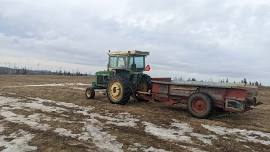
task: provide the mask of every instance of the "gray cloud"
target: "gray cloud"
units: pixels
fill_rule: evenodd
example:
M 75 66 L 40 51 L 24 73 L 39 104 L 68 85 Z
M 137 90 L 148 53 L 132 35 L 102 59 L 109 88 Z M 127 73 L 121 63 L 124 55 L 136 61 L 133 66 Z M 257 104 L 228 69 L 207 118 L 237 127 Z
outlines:
M 117 0 L 113 1 L 101 0 L 80 0 L 76 1 L 56 0 L 42 0 L 38 1 L 28 0 L 0 0 L 0 54 L 2 59 L 10 57 L 43 59 L 47 62 L 60 62 L 67 65 L 71 64 L 75 70 L 80 65 L 89 66 L 89 69 L 81 69 L 92 73 L 97 69 L 105 68 L 107 58 L 106 54 L 108 50 L 135 49 L 151 51 L 148 61 L 153 67 L 152 75 L 157 76 L 167 75 L 172 76 L 196 76 L 203 79 L 216 79 L 230 77 L 235 80 L 245 77 L 252 80 L 258 79 L 270 85 L 270 68 L 269 53 L 270 43 L 270 2 L 266 0 L 227 0 L 223 1 L 209 0 L 170 0 L 166 1 L 160 0 L 137 1 L 127 0 Z

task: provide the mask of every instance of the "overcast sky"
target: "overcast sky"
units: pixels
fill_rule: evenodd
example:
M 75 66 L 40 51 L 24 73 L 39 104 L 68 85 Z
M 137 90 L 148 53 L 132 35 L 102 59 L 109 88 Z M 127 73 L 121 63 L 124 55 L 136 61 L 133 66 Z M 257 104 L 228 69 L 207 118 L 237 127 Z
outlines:
M 259 80 L 270 85 L 270 0 L 264 0 L 148 0 L 0 0 L 0 64 L 7 66 L 26 66 L 41 69 L 62 69 L 94 73 L 95 71 L 105 69 L 107 60 L 107 50 L 136 50 L 150 51 L 151 55 L 146 60 L 152 67 L 150 75 L 154 76 L 193 77 L 208 80 L 216 80 L 229 77 L 230 80 L 238 80 L 245 77 L 249 80 Z

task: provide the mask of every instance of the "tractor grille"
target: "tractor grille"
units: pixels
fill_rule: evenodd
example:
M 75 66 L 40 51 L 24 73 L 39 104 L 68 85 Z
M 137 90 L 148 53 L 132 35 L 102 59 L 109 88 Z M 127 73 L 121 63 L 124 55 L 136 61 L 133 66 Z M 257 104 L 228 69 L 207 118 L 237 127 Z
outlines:
M 103 76 L 97 76 L 97 83 L 100 84 L 104 83 L 104 79 Z
M 100 84 L 106 84 L 108 81 L 108 76 L 97 76 L 97 83 Z

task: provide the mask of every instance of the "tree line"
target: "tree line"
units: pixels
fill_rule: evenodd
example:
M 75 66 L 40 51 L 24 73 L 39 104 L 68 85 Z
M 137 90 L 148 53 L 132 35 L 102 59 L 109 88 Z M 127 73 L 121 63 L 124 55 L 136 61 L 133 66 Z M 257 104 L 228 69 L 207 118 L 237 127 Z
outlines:
M 80 71 L 74 72 L 72 72 L 64 70 L 51 71 L 49 70 L 31 70 L 26 67 L 22 68 L 14 68 L 0 67 L 0 74 L 18 75 L 54 75 L 71 76 L 87 76 L 90 74 L 79 72 Z
M 237 81 L 229 81 L 229 78 L 225 79 L 227 80 L 223 79 L 219 80 L 220 83 L 229 83 L 240 84 L 244 84 L 245 86 L 249 85 L 250 86 L 262 86 L 262 83 L 259 81 L 249 81 L 245 78 L 241 79 L 243 80 Z M 191 78 L 185 79 L 181 77 L 176 77 L 172 79 L 175 81 L 198 81 L 196 78 Z M 198 82 L 213 82 L 211 81 L 201 80 Z

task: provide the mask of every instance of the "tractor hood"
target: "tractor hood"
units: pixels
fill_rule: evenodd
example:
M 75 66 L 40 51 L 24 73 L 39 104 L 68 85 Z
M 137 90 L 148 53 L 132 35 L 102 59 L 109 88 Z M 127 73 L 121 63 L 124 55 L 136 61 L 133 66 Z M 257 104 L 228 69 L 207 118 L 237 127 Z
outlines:
M 97 76 L 110 76 L 112 73 L 112 71 L 99 71 L 94 74 Z

